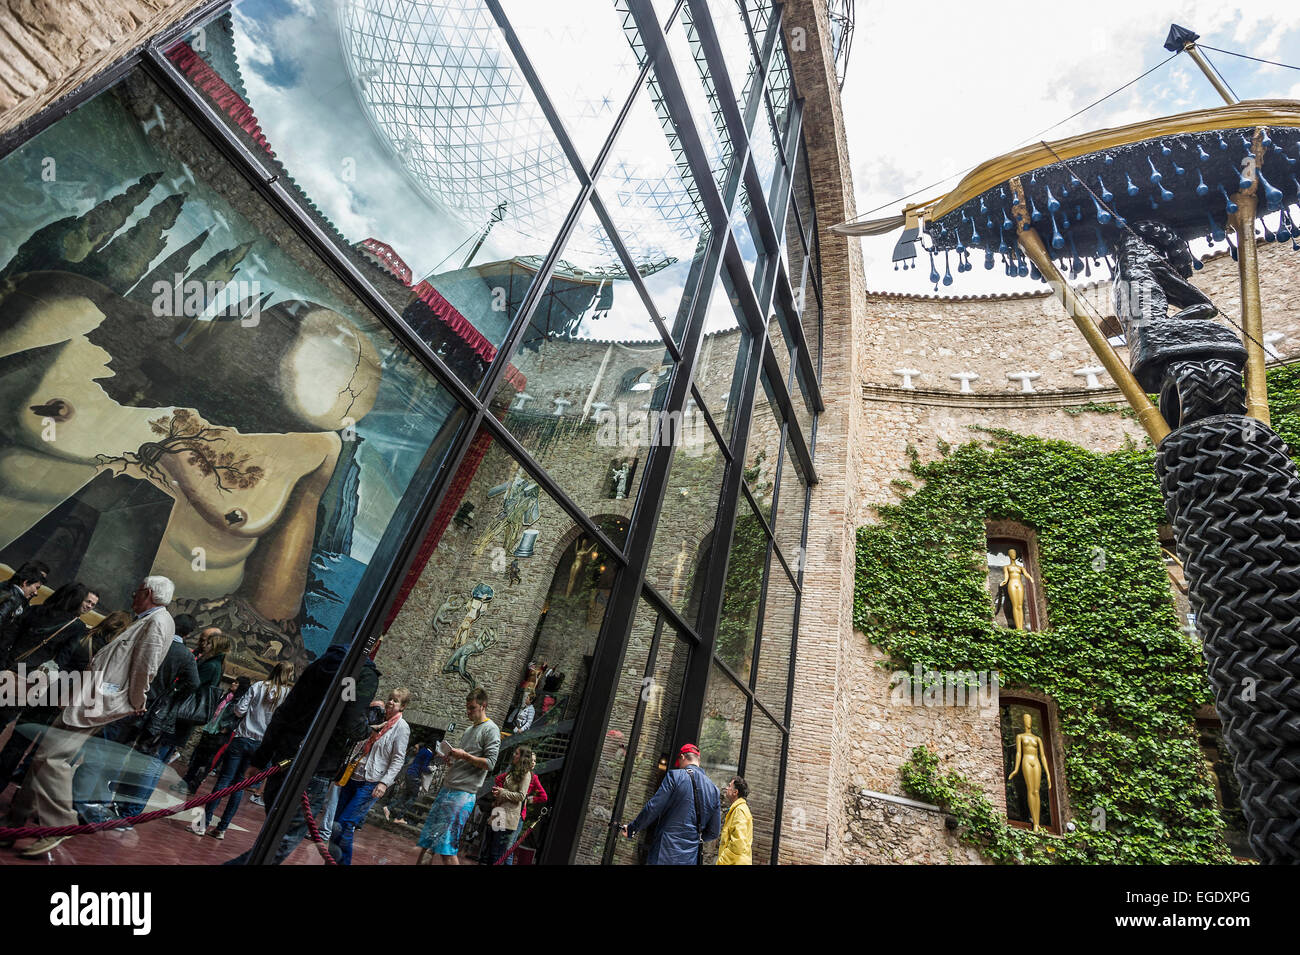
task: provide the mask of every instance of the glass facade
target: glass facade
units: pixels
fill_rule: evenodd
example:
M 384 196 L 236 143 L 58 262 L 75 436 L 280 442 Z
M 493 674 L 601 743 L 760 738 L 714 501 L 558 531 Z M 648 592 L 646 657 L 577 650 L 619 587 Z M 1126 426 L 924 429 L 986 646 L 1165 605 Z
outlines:
M 338 796 L 335 824 L 356 863 L 410 863 L 436 843 L 445 812 L 438 786 L 482 793 L 458 844 L 465 860 L 528 862 L 640 863 L 645 847 L 616 833 L 653 794 L 683 742 L 698 742 L 712 779 L 748 778 L 756 864 L 776 861 L 809 484 L 813 483 L 821 325 L 812 195 L 778 6 L 750 1 L 567 3 L 562 13 L 515 0 L 331 0 L 310 6 L 241 0 L 182 34 L 155 38 L 118 79 L 0 158 L 0 333 L 6 442 L 0 449 L 0 564 L 45 561 L 52 585 L 81 580 L 101 597 L 88 625 L 129 606 L 140 578 L 157 573 L 176 583 L 171 612 L 231 637 L 218 678 L 317 673 L 332 659 L 332 688 L 376 678 L 375 699 L 405 689 L 406 762 L 362 764 Z M 325 694 L 325 681 L 262 808 L 245 803 L 213 841 L 186 815 L 141 826 L 112 862 L 216 863 L 246 851 L 250 862 L 319 862 L 310 840 L 294 849 L 295 814 L 367 703 Z M 153 810 L 209 790 L 204 746 L 241 728 L 212 723 L 156 740 L 91 733 L 112 766 L 145 760 L 144 802 Z M 464 742 L 467 694 L 483 689 L 501 743 L 470 783 L 416 754 Z M 528 763 L 538 786 L 520 820 L 490 815 L 493 778 Z M 106 861 L 73 839 L 57 861 Z M 364 787 L 393 769 L 382 799 Z

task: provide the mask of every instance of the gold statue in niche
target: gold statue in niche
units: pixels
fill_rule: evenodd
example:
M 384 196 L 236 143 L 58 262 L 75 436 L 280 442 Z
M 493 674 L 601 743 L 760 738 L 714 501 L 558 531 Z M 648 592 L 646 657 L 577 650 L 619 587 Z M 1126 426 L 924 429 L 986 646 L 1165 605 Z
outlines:
M 1032 733 L 1031 724 L 1032 718 L 1030 713 L 1022 713 L 1024 732 L 1017 735 L 1015 765 L 1007 781 L 1011 781 L 1023 768 L 1023 779 L 1026 790 L 1026 796 L 1034 832 L 1040 831 L 1041 802 L 1040 795 L 1040 781 L 1045 778 L 1049 792 L 1052 787 L 1046 757 L 1046 750 L 1042 740 Z
M 1000 585 L 999 604 L 1005 599 L 1005 605 L 1009 605 L 1008 617 L 1016 630 L 1025 630 L 1026 600 L 1029 592 L 1025 582 L 1036 583 L 1034 579 L 1018 561 L 1017 552 L 1013 547 L 1007 550 L 1008 561 L 1004 568 L 1003 578 Z

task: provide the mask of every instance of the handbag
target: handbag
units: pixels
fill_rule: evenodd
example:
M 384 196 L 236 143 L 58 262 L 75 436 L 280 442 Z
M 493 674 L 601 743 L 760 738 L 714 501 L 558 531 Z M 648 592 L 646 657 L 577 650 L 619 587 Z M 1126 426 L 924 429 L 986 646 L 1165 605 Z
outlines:
M 224 693 L 219 684 L 194 688 L 184 695 L 174 699 L 170 707 L 170 718 L 176 723 L 205 724 L 213 717 L 217 704 Z
M 145 717 L 144 728 L 148 734 L 161 735 L 175 733 L 178 724 L 204 724 L 211 719 L 217 703 L 223 692 L 219 685 L 197 687 L 180 694 L 173 691 L 149 710 Z
M 20 655 L 15 658 L 15 663 L 23 661 L 39 650 L 60 634 L 78 618 L 73 617 L 47 637 L 39 644 Z
M 365 756 L 365 739 L 354 744 L 338 776 L 334 781 L 334 785 L 341 787 L 346 786 Z

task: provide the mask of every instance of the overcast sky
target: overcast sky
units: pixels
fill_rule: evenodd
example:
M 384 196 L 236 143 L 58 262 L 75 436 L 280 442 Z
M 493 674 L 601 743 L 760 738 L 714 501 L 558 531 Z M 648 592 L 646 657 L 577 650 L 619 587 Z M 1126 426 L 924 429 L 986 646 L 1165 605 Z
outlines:
M 858 208 L 862 213 L 887 203 L 867 219 L 899 212 L 904 204 L 898 197 L 1037 139 L 1043 130 L 1118 88 L 1171 55 L 1162 47 L 1172 21 L 1200 33 L 1202 44 L 1300 66 L 1300 5 L 1294 0 L 1255 0 L 1249 4 L 1203 0 L 1091 0 L 1083 4 L 1050 3 L 1014 6 L 984 2 L 857 0 L 855 33 L 843 98 Z M 1185 53 L 1146 78 L 1040 138 L 1059 139 L 1093 129 L 1222 104 L 1222 100 Z M 1241 99 L 1300 98 L 1300 72 L 1205 51 Z M 895 271 L 890 261 L 897 233 L 886 236 L 844 240 L 862 244 L 870 289 L 930 293 L 928 259 L 920 256 L 918 271 Z M 999 265 L 986 273 L 977 257 L 974 269 L 940 290 L 952 295 L 1031 290 L 1030 279 L 1007 279 Z M 958 175 L 908 201 L 932 198 L 955 186 Z

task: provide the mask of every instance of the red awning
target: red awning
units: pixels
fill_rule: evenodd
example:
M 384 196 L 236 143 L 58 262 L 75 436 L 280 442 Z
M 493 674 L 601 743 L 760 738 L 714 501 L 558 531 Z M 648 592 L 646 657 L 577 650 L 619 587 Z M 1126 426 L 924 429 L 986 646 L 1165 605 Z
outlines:
M 496 355 L 497 348 L 430 284 L 426 281 L 421 281 L 415 288 L 416 295 L 430 310 L 436 318 L 449 328 L 482 358 L 486 362 L 490 364 Z M 522 392 L 526 384 L 526 377 L 511 364 L 506 367 L 505 376 L 515 389 Z
M 172 47 L 166 55 L 198 89 L 202 91 L 227 117 L 246 133 L 271 157 L 275 155 L 262 131 L 251 106 L 200 56 L 187 43 L 181 42 Z

